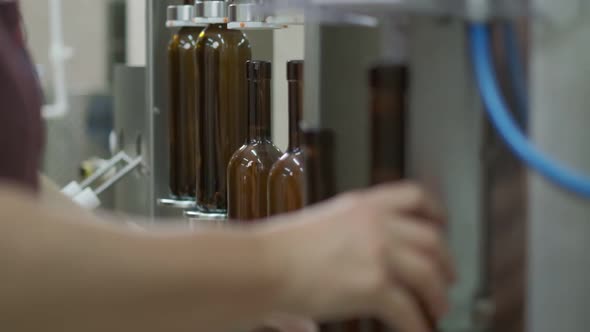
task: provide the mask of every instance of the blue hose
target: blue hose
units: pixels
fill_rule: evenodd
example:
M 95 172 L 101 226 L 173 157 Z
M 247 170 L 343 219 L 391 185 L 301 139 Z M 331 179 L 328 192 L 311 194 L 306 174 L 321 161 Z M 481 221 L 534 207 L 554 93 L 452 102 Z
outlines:
M 474 68 L 478 84 L 485 108 L 492 123 L 510 149 L 531 168 L 553 183 L 568 190 L 590 199 L 590 179 L 580 172 L 561 164 L 547 156 L 531 143 L 519 129 L 512 118 L 499 90 L 492 63 L 490 45 L 489 28 L 484 24 L 472 24 L 469 29 L 469 36 Z

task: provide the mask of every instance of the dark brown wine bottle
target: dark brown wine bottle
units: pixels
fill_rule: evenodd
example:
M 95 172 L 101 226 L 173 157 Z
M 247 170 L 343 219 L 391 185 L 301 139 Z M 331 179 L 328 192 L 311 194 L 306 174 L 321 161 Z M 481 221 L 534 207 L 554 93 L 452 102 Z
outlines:
M 370 70 L 369 79 L 371 91 L 370 95 L 371 129 L 372 162 L 371 173 L 371 184 L 379 184 L 401 180 L 405 172 L 405 141 L 407 78 L 407 66 L 399 64 L 380 64 L 375 66 Z M 371 331 L 378 332 L 390 331 L 385 325 L 374 319 L 371 323 Z
M 385 63 L 374 66 L 370 71 L 371 101 L 370 109 L 371 113 L 372 151 L 372 164 L 371 178 L 374 185 L 402 180 L 406 175 L 406 142 L 405 137 L 406 133 L 408 104 L 407 99 L 409 84 L 409 72 L 406 64 L 394 63 Z M 364 331 L 379 332 L 392 331 L 376 320 L 368 321 L 369 328 Z M 435 319 L 429 321 L 433 332 L 437 330 Z M 424 309 L 425 314 L 428 309 Z
M 335 143 L 334 138 L 334 133 L 328 129 L 305 129 L 303 133 L 302 150 L 305 163 L 305 192 L 304 201 L 306 206 L 310 206 L 332 198 L 336 193 L 335 179 L 333 170 L 335 165 L 334 156 Z
M 303 106 L 303 61 L 290 61 L 287 65 L 287 71 L 289 95 L 289 143 L 287 151 L 273 167 L 270 173 L 268 193 L 269 211 L 269 215 L 274 215 L 291 212 L 303 208 L 304 184 L 305 181 L 303 153 L 301 147 L 301 138 L 300 123 L 302 115 Z
M 335 164 L 334 155 L 335 146 L 334 133 L 328 129 L 306 129 L 303 133 L 302 151 L 305 163 L 305 206 L 315 205 L 331 198 L 336 194 L 334 171 Z M 321 323 L 319 327 L 319 332 L 348 332 L 351 325 L 344 323 Z
M 204 212 L 216 212 L 225 213 L 227 209 L 227 183 L 226 174 L 228 164 L 233 153 L 243 145 L 247 137 L 247 97 L 246 64 L 251 58 L 251 46 L 243 32 L 236 30 L 229 30 L 226 24 L 211 24 L 203 31 L 197 43 L 196 58 L 199 76 L 198 87 L 198 106 L 202 116 L 202 120 L 200 124 L 200 150 L 202 154 L 202 161 L 197 168 L 197 204 Z
M 173 196 L 179 199 L 194 199 L 196 192 L 196 170 L 198 159 L 200 155 L 197 142 L 199 121 L 195 96 L 196 88 L 196 70 L 194 54 L 198 38 L 203 29 L 199 27 L 182 27 L 173 38 L 168 48 L 170 100 L 169 109 L 169 140 L 170 162 L 170 189 Z
M 271 63 L 264 61 L 248 61 L 247 66 L 249 118 L 249 137 L 245 145 L 240 148 L 232 157 L 227 170 L 228 188 L 228 219 L 233 220 L 246 221 L 266 218 L 268 214 L 268 179 L 270 170 L 280 157 L 281 153 L 279 149 L 275 147 L 271 141 Z
M 372 69 L 370 73 L 371 97 L 371 106 L 372 160 L 371 177 L 373 185 L 402 179 L 404 172 L 405 121 L 407 78 L 407 70 L 405 66 L 393 65 L 381 65 Z M 390 330 L 376 319 L 360 319 L 343 322 L 321 324 L 320 332 L 385 332 Z
M 373 184 L 378 184 L 402 180 L 405 174 L 405 136 L 407 103 L 406 99 L 408 86 L 408 70 L 405 65 L 397 64 L 381 64 L 372 68 L 370 72 L 371 98 L 370 111 L 371 109 L 372 156 L 371 179 Z

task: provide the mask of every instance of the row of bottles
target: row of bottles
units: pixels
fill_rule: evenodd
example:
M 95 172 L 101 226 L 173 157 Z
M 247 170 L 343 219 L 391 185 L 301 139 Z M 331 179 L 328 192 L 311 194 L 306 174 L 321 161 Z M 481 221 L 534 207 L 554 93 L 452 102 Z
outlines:
M 272 67 L 270 62 L 260 61 L 253 61 L 248 63 L 247 69 L 249 110 L 249 133 L 247 142 L 233 156 L 228 167 L 228 219 L 242 221 L 263 219 L 268 216 L 268 179 L 271 168 L 280 156 L 280 151 L 271 141 L 272 137 L 271 128 L 271 91 Z
M 373 67 L 369 74 L 369 79 L 371 91 L 371 99 L 369 109 L 371 128 L 371 184 L 379 184 L 401 180 L 405 174 L 405 136 L 407 104 L 408 74 L 406 65 L 384 63 Z M 315 130 L 305 132 L 303 151 L 305 156 L 306 182 L 306 204 L 310 205 L 326 200 L 333 196 L 336 192 L 334 175 L 334 168 L 337 166 L 334 161 L 334 134 L 329 130 Z M 360 319 L 342 322 L 320 324 L 320 332 L 388 332 L 388 328 L 375 319 Z
M 335 137 L 329 129 L 313 129 L 302 132 L 299 126 L 302 114 L 303 78 L 303 61 L 290 61 L 287 66 L 289 97 L 289 147 L 283 155 L 272 142 L 271 100 L 272 66 L 268 61 L 252 61 L 251 45 L 242 31 L 228 29 L 226 24 L 211 24 L 206 28 L 182 27 L 174 37 L 169 47 L 170 69 L 170 151 L 171 155 L 170 190 L 177 199 L 194 199 L 202 212 L 227 213 L 229 219 L 241 222 L 263 219 L 267 217 L 300 209 L 306 204 L 315 204 L 335 195 L 334 163 Z M 371 182 L 375 184 L 399 180 L 405 176 L 405 153 L 406 97 L 408 85 L 407 66 L 398 64 L 380 64 L 370 71 L 371 102 L 369 112 L 372 127 Z M 389 330 L 372 318 L 353 321 L 321 324 L 320 332 L 384 332 Z
M 408 69 L 404 64 L 382 63 L 373 67 L 369 72 L 370 92 L 370 104 L 369 109 L 371 128 L 371 181 L 373 185 L 402 180 L 405 176 L 405 158 L 407 111 Z M 310 205 L 326 200 L 333 196 L 336 190 L 334 185 L 333 170 L 335 166 L 332 154 L 334 149 L 334 133 L 326 129 L 304 131 L 303 147 L 300 153 L 305 156 L 307 189 L 306 194 L 306 204 Z
M 290 138 L 288 151 L 281 158 L 281 151 L 272 143 L 271 94 L 272 66 L 270 62 L 262 61 L 249 61 L 247 69 L 249 105 L 249 134 L 248 141 L 233 155 L 228 168 L 228 219 L 233 220 L 246 221 L 263 219 L 269 216 L 293 211 L 303 207 L 303 189 L 304 177 L 303 162 L 300 146 L 299 121 L 302 109 L 303 69 L 303 61 L 290 61 L 287 66 L 289 85 L 289 134 Z
M 204 28 L 194 26 L 189 14 L 182 16 L 185 24 L 173 37 L 168 49 L 170 80 L 169 113 L 170 189 L 173 197 L 182 200 L 195 200 L 201 211 L 215 213 L 225 213 L 227 209 L 227 191 L 226 170 L 231 156 L 247 139 L 247 101 L 246 62 L 251 60 L 251 46 L 243 31 L 227 29 L 227 24 L 211 24 Z M 169 6 L 169 20 L 177 20 L 178 12 L 194 14 L 194 6 Z
M 303 78 L 303 61 L 289 61 L 287 68 L 289 84 L 290 140 L 287 153 L 281 157 L 281 152 L 271 143 L 271 87 L 272 77 L 271 62 L 251 61 L 252 53 L 249 41 L 242 31 L 228 29 L 226 24 L 210 24 L 206 28 L 191 26 L 190 19 L 174 36 L 169 46 L 170 97 L 169 114 L 170 188 L 173 198 L 180 200 L 195 200 L 200 211 L 207 213 L 227 213 L 230 219 L 241 220 L 261 219 L 269 215 L 292 211 L 302 207 L 303 165 L 300 147 L 300 136 L 298 128 L 302 108 Z M 193 6 L 170 6 L 169 20 L 190 16 L 186 12 L 194 11 Z

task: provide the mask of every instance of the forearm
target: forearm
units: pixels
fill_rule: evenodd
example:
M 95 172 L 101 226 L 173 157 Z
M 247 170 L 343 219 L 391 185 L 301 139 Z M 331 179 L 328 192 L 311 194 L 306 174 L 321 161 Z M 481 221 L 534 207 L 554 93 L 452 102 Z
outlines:
M 272 275 L 273 269 L 265 258 L 263 241 L 253 231 L 215 230 L 183 235 L 137 233 L 105 225 L 99 226 L 75 216 L 37 208 L 20 197 L 5 193 L 0 195 L 0 268 L 2 275 L 0 282 L 0 310 L 3 314 L 0 330 L 36 331 L 42 329 L 66 332 L 118 330 L 125 331 L 230 331 L 258 323 L 276 306 L 279 297 L 274 290 L 278 289 L 278 278 Z
M 61 189 L 50 179 L 46 176 L 42 174 L 39 175 L 40 183 L 40 187 L 38 199 L 44 205 L 51 208 L 68 209 L 78 210 L 78 211 L 82 212 L 82 208 L 68 197 L 61 193 Z

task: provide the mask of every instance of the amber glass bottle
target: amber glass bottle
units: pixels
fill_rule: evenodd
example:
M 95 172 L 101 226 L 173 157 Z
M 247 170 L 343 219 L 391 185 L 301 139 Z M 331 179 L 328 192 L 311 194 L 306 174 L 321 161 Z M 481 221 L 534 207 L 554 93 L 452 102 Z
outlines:
M 336 194 L 335 180 L 333 170 L 335 165 L 334 158 L 334 151 L 335 145 L 333 131 L 326 129 L 308 129 L 303 131 L 302 151 L 305 163 L 305 181 L 304 200 L 307 207 L 329 199 Z
M 200 154 L 197 141 L 199 126 L 199 121 L 195 96 L 196 90 L 196 69 L 194 55 L 198 38 L 203 29 L 198 27 L 183 27 L 174 36 L 169 46 L 169 85 L 170 89 L 169 120 L 170 181 L 170 188 L 172 195 L 179 199 L 194 199 L 196 192 L 196 168 Z
M 305 164 L 305 205 L 309 206 L 320 203 L 333 197 L 336 193 L 334 173 L 335 162 L 334 157 L 335 142 L 333 131 L 326 129 L 308 129 L 303 132 L 302 148 Z M 342 323 L 322 323 L 319 327 L 320 332 L 349 332 L 352 324 Z
M 404 171 L 405 122 L 407 77 L 407 70 L 405 66 L 385 64 L 374 67 L 370 72 L 371 102 L 370 108 L 371 114 L 371 134 L 372 157 L 371 178 L 373 184 L 377 184 L 399 180 L 403 177 Z M 319 327 L 321 332 L 385 332 L 390 330 L 376 319 L 360 319 L 349 321 L 323 324 Z M 310 179 L 311 183 L 322 182 L 320 177 L 316 176 Z M 329 170 L 323 170 L 323 177 Z M 324 147 L 325 151 L 331 147 Z M 310 168 L 309 173 L 314 173 Z M 322 169 L 316 166 L 315 169 Z
M 334 134 L 331 130 L 325 129 L 309 129 L 304 131 L 302 149 L 305 162 L 305 202 L 307 206 L 318 204 L 336 195 L 336 187 L 334 175 L 335 159 L 334 160 L 335 140 Z M 377 332 L 376 326 L 372 321 L 364 320 L 352 320 L 344 322 L 329 322 L 320 324 L 319 328 L 319 332 Z
M 274 146 L 271 140 L 271 63 L 264 61 L 249 61 L 247 65 L 249 118 L 249 137 L 245 144 L 232 157 L 227 170 L 228 186 L 228 219 L 246 221 L 264 218 L 268 216 L 268 179 L 271 167 L 277 162 L 281 155 L 280 150 Z
M 204 212 L 218 212 L 225 213 L 227 209 L 227 187 L 226 174 L 229 161 L 233 153 L 243 145 L 247 137 L 247 97 L 246 64 L 251 58 L 251 46 L 243 32 L 236 30 L 229 30 L 226 24 L 211 24 L 203 31 L 197 43 L 196 58 L 199 76 L 197 94 L 198 106 L 202 116 L 199 133 L 200 150 L 202 155 L 202 161 L 197 168 L 197 204 Z
M 303 61 L 290 61 L 287 65 L 287 71 L 289 95 L 289 143 L 287 151 L 273 167 L 270 173 L 268 193 L 269 211 L 269 215 L 275 215 L 294 211 L 303 207 L 304 185 L 305 179 L 303 153 L 301 147 L 301 138 L 300 123 L 302 115 L 303 106 Z
M 408 71 L 406 65 L 394 64 L 381 64 L 372 68 L 370 72 L 371 96 L 372 151 L 372 171 L 371 178 L 373 184 L 377 184 L 401 180 L 404 176 L 405 170 L 405 136 L 407 104 L 406 100 L 408 81 Z
M 372 68 L 369 75 L 371 103 L 370 102 L 371 125 L 372 166 L 371 177 L 372 184 L 379 184 L 402 180 L 405 175 L 405 144 L 408 81 L 408 70 L 406 65 L 394 63 L 384 63 L 376 65 Z M 386 326 L 374 320 L 370 331 L 381 332 L 390 331 Z

